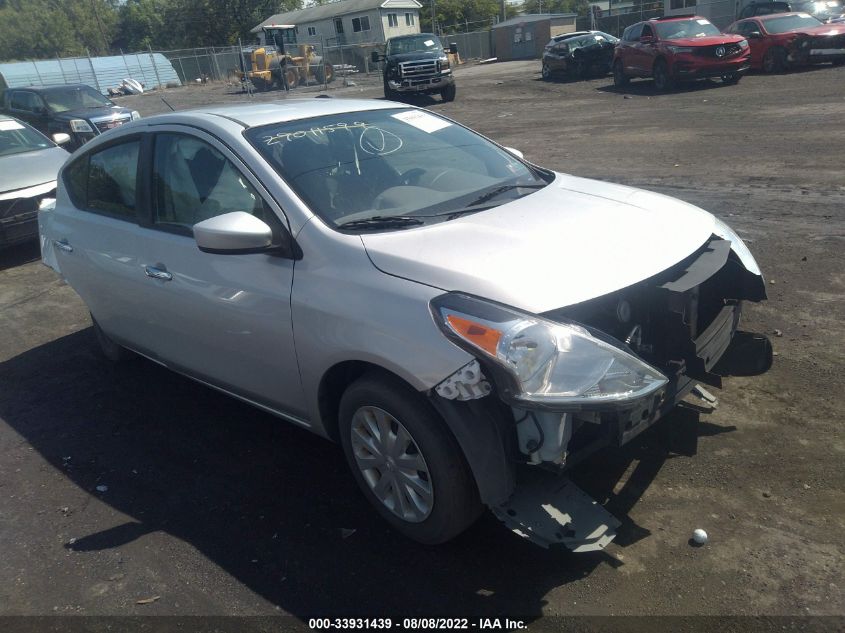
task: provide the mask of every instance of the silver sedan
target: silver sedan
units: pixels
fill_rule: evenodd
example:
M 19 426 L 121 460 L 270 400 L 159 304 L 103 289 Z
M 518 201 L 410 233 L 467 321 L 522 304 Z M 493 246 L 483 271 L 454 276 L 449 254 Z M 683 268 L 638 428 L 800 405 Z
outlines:
M 772 361 L 767 339 L 738 330 L 742 301 L 765 299 L 764 282 L 753 256 L 731 228 L 703 210 L 665 196 L 546 170 L 451 120 L 417 108 L 386 101 L 311 99 L 173 113 L 132 122 L 87 144 L 62 170 L 56 205 L 39 213 L 43 260 L 65 278 L 89 307 L 101 351 L 112 361 L 140 355 L 339 443 L 363 493 L 390 524 L 419 542 L 442 543 L 469 527 L 486 505 L 516 533 L 544 546 L 562 544 L 578 552 L 603 548 L 613 537 L 618 521 L 567 479 L 566 470 L 600 447 L 625 444 L 654 423 L 700 383 L 719 386 L 722 375 L 761 373 Z

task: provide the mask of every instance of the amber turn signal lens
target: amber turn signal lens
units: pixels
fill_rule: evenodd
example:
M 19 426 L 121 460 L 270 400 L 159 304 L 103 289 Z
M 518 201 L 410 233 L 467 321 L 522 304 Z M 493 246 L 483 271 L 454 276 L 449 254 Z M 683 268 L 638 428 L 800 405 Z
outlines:
M 496 357 L 497 347 L 502 336 L 502 332 L 483 325 L 479 323 L 453 315 L 448 315 L 446 319 L 448 323 L 455 332 L 463 338 L 489 353 Z

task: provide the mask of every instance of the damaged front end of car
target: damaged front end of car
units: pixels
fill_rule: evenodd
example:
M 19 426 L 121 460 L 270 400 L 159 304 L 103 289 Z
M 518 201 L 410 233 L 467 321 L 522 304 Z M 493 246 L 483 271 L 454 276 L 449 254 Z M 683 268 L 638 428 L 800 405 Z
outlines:
M 602 550 L 613 538 L 620 522 L 567 478 L 565 472 L 603 447 L 625 445 L 664 416 L 699 383 L 720 387 L 723 375 L 757 375 L 768 370 L 772 361 L 772 347 L 767 337 L 738 330 L 743 301 L 759 302 L 766 298 L 765 284 L 753 256 L 734 232 L 718 221 L 714 235 L 691 255 L 657 275 L 604 296 L 536 315 L 461 293 L 445 293 L 431 302 L 433 318 L 448 338 L 477 358 L 436 386 L 429 396 L 454 433 L 475 476 L 481 498 L 510 529 L 542 546 L 563 545 L 576 552 Z M 519 465 L 532 465 L 561 475 L 522 478 Z

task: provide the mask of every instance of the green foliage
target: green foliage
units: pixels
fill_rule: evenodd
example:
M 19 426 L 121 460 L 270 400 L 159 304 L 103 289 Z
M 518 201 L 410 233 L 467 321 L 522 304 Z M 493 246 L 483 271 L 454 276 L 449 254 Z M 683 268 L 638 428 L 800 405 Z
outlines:
M 466 31 L 468 26 L 470 31 L 480 30 L 492 24 L 495 17 L 500 15 L 501 9 L 501 4 L 499 0 L 434 0 L 437 22 L 441 29 L 447 32 Z M 423 6 L 420 10 L 421 31 L 431 31 L 431 0 L 422 0 Z
M 62 56 L 85 55 L 88 50 L 93 55 L 144 50 L 149 46 L 155 49 L 181 48 L 235 44 L 241 37 L 246 44 L 255 40 L 250 29 L 271 15 L 300 8 L 303 0 L 0 0 L 0 60 L 16 60 Z

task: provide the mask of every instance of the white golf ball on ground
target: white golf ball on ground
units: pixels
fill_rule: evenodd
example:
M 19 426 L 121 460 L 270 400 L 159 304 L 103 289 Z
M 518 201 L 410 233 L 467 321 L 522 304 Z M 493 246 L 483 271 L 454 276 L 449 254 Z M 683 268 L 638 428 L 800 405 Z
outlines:
M 695 529 L 693 533 L 693 537 L 694 542 L 701 545 L 707 543 L 708 540 L 708 536 L 705 530 L 701 529 Z

